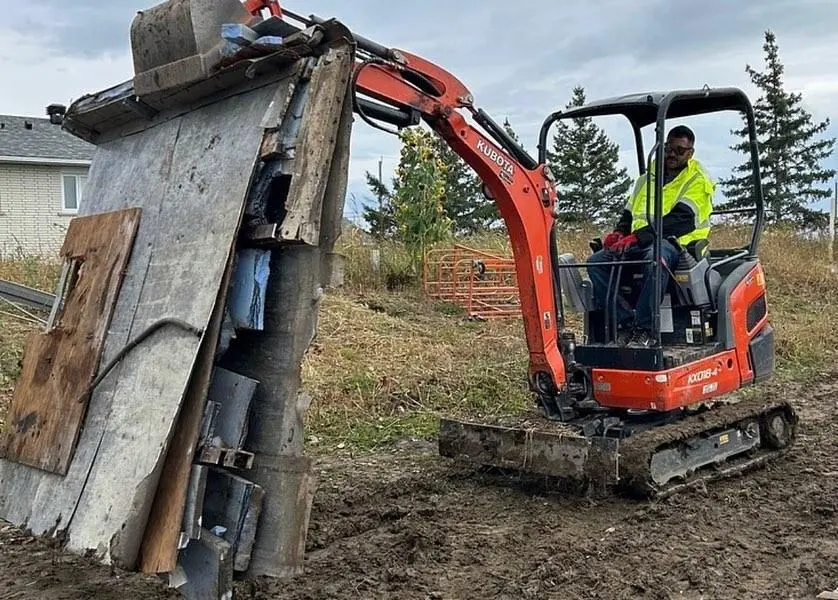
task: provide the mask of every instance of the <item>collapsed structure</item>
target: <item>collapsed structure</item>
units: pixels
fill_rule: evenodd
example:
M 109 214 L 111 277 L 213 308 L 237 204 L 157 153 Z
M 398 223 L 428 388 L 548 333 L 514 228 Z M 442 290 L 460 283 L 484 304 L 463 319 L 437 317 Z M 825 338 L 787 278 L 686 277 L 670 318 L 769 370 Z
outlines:
M 81 98 L 68 109 L 63 127 L 97 146 L 79 217 L 72 222 L 61 251 L 64 267 L 48 327 L 31 335 L 0 447 L 0 517 L 37 535 L 63 538 L 68 548 L 126 568 L 165 575 L 189 597 L 220 597 L 231 589 L 233 571 L 281 576 L 300 572 L 314 482 L 310 459 L 303 455 L 302 419 L 309 401 L 300 389 L 300 361 L 313 336 L 319 298 L 340 270 L 332 253 L 342 217 L 348 167 L 352 107 L 349 92 L 355 50 L 347 29 L 333 21 L 287 36 L 280 20 L 252 16 L 238 0 L 172 0 L 137 15 L 131 31 L 135 76 L 121 85 Z M 148 32 L 166 30 L 183 33 L 190 43 L 164 45 Z M 260 40 L 238 37 L 256 31 Z
M 769 317 L 766 280 L 758 254 L 764 215 L 753 107 L 741 89 L 723 88 L 632 94 L 550 114 L 541 127 L 538 158 L 532 157 L 482 109 L 462 82 L 433 63 L 353 34 L 337 22 L 310 17 L 302 30 L 286 23 L 276 2 L 246 2 L 254 12 L 268 4 L 274 16 L 253 18 L 238 0 L 171 0 L 137 16 L 132 27 L 135 79 L 78 101 L 66 114 L 65 128 L 98 146 L 88 183 L 85 215 L 73 222 L 62 251 L 66 262 L 47 330 L 31 337 L 0 450 L 0 517 L 39 533 L 63 537 L 72 551 L 94 551 L 101 559 L 148 572 L 170 574 L 170 581 L 192 597 L 224 597 L 234 571 L 281 576 L 300 571 L 313 486 L 310 462 L 302 453 L 302 419 L 309 401 L 300 390 L 300 362 L 314 334 L 318 301 L 339 270 L 332 252 L 342 214 L 352 114 L 399 129 L 425 122 L 476 172 L 504 220 L 514 253 L 514 273 L 529 356 L 527 375 L 542 414 L 507 424 L 441 420 L 439 454 L 468 462 L 566 479 L 585 486 L 656 497 L 756 468 L 786 453 L 795 441 L 798 418 L 785 398 L 758 394 L 732 404 L 721 397 L 770 379 L 774 370 L 774 331 Z M 611 269 L 605 307 L 594 300 L 573 256 L 558 254 L 558 193 L 546 159 L 546 135 L 555 121 L 605 115 L 624 115 L 635 133 L 638 164 L 649 192 L 634 221 L 652 233 L 651 259 L 600 262 Z M 750 242 L 741 248 L 710 248 L 706 239 L 684 244 L 664 235 L 662 194 L 665 120 L 731 110 L 745 115 L 751 142 L 754 222 Z M 651 274 L 654 322 L 648 345 L 621 345 L 617 333 L 617 306 L 636 302 L 640 292 L 633 266 Z M 663 243 L 677 244 L 678 264 L 661 265 Z M 565 304 L 583 317 L 579 339 L 566 320 Z M 655 129 L 655 143 L 646 161 L 642 129 Z

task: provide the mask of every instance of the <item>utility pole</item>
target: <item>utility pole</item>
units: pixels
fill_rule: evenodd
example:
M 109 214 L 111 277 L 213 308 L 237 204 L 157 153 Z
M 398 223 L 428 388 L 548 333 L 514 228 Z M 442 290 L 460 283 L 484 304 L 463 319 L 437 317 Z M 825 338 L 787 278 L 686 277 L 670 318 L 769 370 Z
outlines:
M 836 180 L 835 185 L 834 193 L 831 200 L 829 223 L 829 261 L 832 269 L 835 270 L 834 251 L 836 227 L 836 214 L 838 214 L 838 180 Z
M 378 163 L 378 179 L 380 183 L 383 183 L 383 156 L 381 156 Z M 379 194 L 379 214 L 382 214 L 383 208 L 383 197 Z

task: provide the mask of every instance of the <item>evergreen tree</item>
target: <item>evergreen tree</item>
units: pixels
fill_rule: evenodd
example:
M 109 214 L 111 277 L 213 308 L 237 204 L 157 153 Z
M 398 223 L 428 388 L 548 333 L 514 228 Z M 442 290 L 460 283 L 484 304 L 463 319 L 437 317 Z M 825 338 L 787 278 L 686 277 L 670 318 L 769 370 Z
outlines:
M 560 218 L 565 223 L 593 223 L 599 226 L 614 223 L 625 206 L 627 195 L 632 182 L 625 168 L 618 168 L 619 146 L 608 138 L 604 131 L 595 124 L 590 117 L 557 121 L 552 150 L 547 152 L 547 162 L 556 177 Z M 576 86 L 567 108 L 585 105 L 584 87 Z
M 451 231 L 451 223 L 443 208 L 443 199 L 445 191 L 445 164 L 434 155 L 434 133 L 420 128 L 411 128 L 403 131 L 400 136 L 402 141 L 400 162 L 397 172 L 398 185 L 393 195 L 394 215 L 397 227 L 396 237 L 404 243 L 411 256 L 412 266 L 416 272 L 420 269 L 426 250 L 432 245 L 447 238 Z
M 393 194 L 387 187 L 385 183 L 369 172 L 365 172 L 366 182 L 373 194 L 375 204 L 371 206 L 365 206 L 363 210 L 363 219 L 369 224 L 369 233 L 375 237 L 380 239 L 393 236 L 396 232 L 395 209 L 393 203 Z M 394 188 L 398 183 L 394 181 Z
M 452 224 L 452 233 L 456 235 L 466 235 L 486 230 L 500 217 L 494 204 L 482 194 L 482 182 L 472 168 L 455 153 L 441 137 L 435 135 L 432 144 L 434 157 L 443 164 L 444 189 L 442 202 L 444 209 Z
M 747 64 L 745 69 L 751 80 L 762 92 L 754 105 L 756 131 L 759 144 L 761 174 L 768 222 L 789 222 L 802 226 L 822 226 L 827 222 L 828 214 L 810 208 L 811 204 L 830 197 L 830 189 L 819 185 L 825 184 L 835 175 L 835 171 L 821 166 L 821 162 L 831 155 L 835 139 L 814 139 L 827 130 L 829 119 L 814 124 L 811 116 L 801 105 L 802 95 L 785 91 L 783 81 L 784 67 L 780 60 L 775 34 L 769 30 L 764 33 L 765 71 L 759 72 Z M 726 201 L 718 205 L 720 209 L 753 207 L 752 164 L 746 124 L 741 129 L 730 132 L 744 139 L 730 148 L 746 155 L 746 161 L 734 169 L 730 178 L 720 180 Z
M 520 139 L 518 135 L 512 127 L 507 117 L 504 121 L 503 126 L 504 130 L 508 133 L 513 140 L 520 143 Z

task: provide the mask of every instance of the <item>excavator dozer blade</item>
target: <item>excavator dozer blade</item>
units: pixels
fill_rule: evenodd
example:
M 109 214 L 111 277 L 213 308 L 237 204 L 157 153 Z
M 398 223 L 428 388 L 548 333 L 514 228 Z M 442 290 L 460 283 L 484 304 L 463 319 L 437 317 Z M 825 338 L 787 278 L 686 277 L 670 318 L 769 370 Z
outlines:
M 599 496 L 613 494 L 644 498 L 662 498 L 686 489 L 755 469 L 782 455 L 794 443 L 798 418 L 789 402 L 760 399 L 750 399 L 731 404 L 723 404 L 668 424 L 640 428 L 625 437 L 586 436 L 574 430 L 572 421 L 559 427 L 553 421 L 528 419 L 525 426 L 498 425 L 442 419 L 439 438 L 439 454 L 457 461 L 514 472 L 518 477 L 542 479 L 565 491 L 574 490 Z
M 439 453 L 460 462 L 471 463 L 513 472 L 519 476 L 546 479 L 568 489 L 586 489 L 594 481 L 604 488 L 616 485 L 618 481 L 618 439 L 602 437 L 585 437 L 570 431 L 557 431 L 548 421 L 543 429 L 534 424 L 523 427 L 468 422 L 451 419 L 442 419 L 440 424 L 439 443 Z

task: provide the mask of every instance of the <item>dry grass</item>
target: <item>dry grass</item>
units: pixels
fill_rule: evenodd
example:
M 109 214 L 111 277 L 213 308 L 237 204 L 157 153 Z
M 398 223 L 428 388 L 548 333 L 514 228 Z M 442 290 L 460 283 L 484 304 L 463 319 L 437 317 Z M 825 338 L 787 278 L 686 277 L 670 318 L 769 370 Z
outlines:
M 328 295 L 322 309 L 318 342 L 304 364 L 304 382 L 314 399 L 309 418 L 309 432 L 318 445 L 328 448 L 340 443 L 350 447 L 366 447 L 406 435 L 434 435 L 439 414 L 458 416 L 495 415 L 517 411 L 532 400 L 525 381 L 527 356 L 520 319 L 504 322 L 468 322 L 444 312 L 422 300 L 416 290 L 388 293 L 380 281 L 352 280 L 353 273 L 361 273 L 363 264 L 347 270 L 348 286 L 341 294 Z M 838 360 L 838 347 L 833 338 L 838 328 L 838 278 L 829 269 L 826 243 L 803 239 L 788 230 L 765 234 L 760 250 L 769 283 L 771 319 L 777 331 L 778 377 L 801 383 Z M 589 255 L 588 241 L 598 232 L 564 234 L 560 241 L 560 250 L 573 252 L 578 258 Z M 717 229 L 712 240 L 715 247 L 741 247 L 749 241 L 750 230 Z M 486 236 L 463 242 L 473 247 L 509 250 L 504 237 Z M 347 254 L 351 264 L 369 255 L 352 246 Z M 398 252 L 398 248 L 381 248 L 383 266 L 387 252 Z
M 368 447 L 410 434 L 420 436 L 434 434 L 440 414 L 478 417 L 519 410 L 529 401 L 525 378 L 527 356 L 520 321 L 492 322 L 472 322 L 450 307 L 428 303 L 414 293 L 381 293 L 370 296 L 327 295 L 321 313 L 318 337 L 303 365 L 304 386 L 314 399 L 309 414 L 310 439 L 327 447 L 342 443 L 354 447 Z
M 4 428 L 6 410 L 12 397 L 14 383 L 20 373 L 20 365 L 27 336 L 38 327 L 18 317 L 22 314 L 4 302 L 0 301 L 0 430 Z M 60 263 L 42 260 L 32 257 L 16 260 L 0 260 L 0 279 L 10 281 L 38 289 L 50 291 L 54 289 L 60 269 Z
M 346 288 L 327 295 L 322 307 L 317 338 L 303 365 L 304 386 L 313 399 L 306 426 L 313 449 L 367 448 L 409 435 L 433 436 L 440 415 L 494 417 L 520 410 L 532 401 L 526 385 L 527 352 L 520 319 L 503 322 L 468 321 L 456 307 L 424 301 L 408 269 L 405 252 L 393 244 L 380 247 L 380 269 L 373 271 L 370 260 L 373 246 L 352 235 L 342 240 L 340 250 L 348 256 Z M 838 328 L 838 277 L 828 269 L 826 243 L 802 239 L 785 230 L 764 235 L 761 254 L 767 274 L 772 321 L 777 331 L 778 377 L 799 384 L 836 364 L 838 347 L 833 338 Z M 34 327 L 0 315 L 0 406 L 10 395 L 27 334 Z M 51 291 L 59 270 L 56 264 L 28 260 L 0 262 L 0 277 Z M 596 232 L 566 234 L 560 241 L 561 251 L 572 251 L 578 257 L 588 256 L 588 241 Z M 714 233 L 714 246 L 742 246 L 747 240 L 747 231 L 719 230 Z M 469 246 L 509 251 L 503 236 L 486 236 L 464 241 Z

